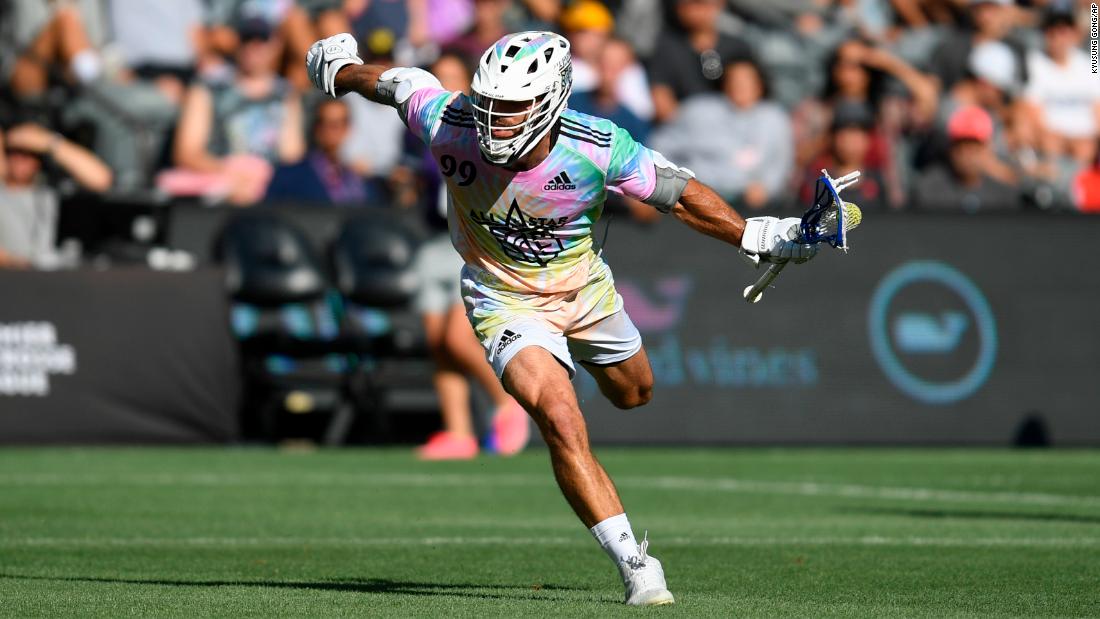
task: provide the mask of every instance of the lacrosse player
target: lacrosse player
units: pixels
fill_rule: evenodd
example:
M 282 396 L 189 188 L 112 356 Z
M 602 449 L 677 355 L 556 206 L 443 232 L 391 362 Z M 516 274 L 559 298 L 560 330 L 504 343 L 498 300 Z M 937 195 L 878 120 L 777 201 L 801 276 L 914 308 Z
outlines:
M 344 33 L 314 43 L 306 58 L 313 85 L 334 98 L 350 92 L 396 108 L 410 130 L 428 145 L 446 180 L 450 201 L 448 217 L 452 242 L 465 261 L 460 278 L 467 315 L 504 387 L 533 418 L 549 448 L 554 475 L 567 501 L 619 569 L 629 605 L 673 604 L 660 562 L 647 554 L 647 539 L 638 544 L 612 481 L 590 450 L 585 422 L 571 383 L 577 361 L 594 377 L 604 395 L 619 409 L 642 406 L 652 398 L 653 374 L 638 331 L 625 312 L 608 266 L 593 249 L 592 228 L 600 215 L 608 190 L 634 198 L 672 215 L 694 229 L 738 247 L 753 262 L 803 262 L 815 255 L 816 246 L 798 243 L 798 218 L 755 217 L 745 220 L 689 170 L 674 165 L 607 120 L 574 112 L 566 107 L 572 84 L 569 42 L 552 32 L 523 32 L 502 37 L 480 57 L 470 96 L 443 90 L 435 76 L 418 68 L 390 68 L 362 64 L 354 37 Z

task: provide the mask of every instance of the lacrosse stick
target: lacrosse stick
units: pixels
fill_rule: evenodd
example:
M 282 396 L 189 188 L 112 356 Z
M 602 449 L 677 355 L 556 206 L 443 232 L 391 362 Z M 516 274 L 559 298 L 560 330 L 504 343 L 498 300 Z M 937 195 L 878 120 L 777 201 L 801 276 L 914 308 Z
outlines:
M 826 170 L 822 170 L 822 175 L 818 180 L 818 188 L 814 203 L 802 217 L 797 242 L 805 244 L 827 243 L 832 246 L 847 251 L 847 232 L 861 224 L 862 215 L 858 205 L 840 200 L 839 193 L 859 180 L 860 172 L 855 171 L 836 179 L 831 178 Z M 743 295 L 747 302 L 754 303 L 760 301 L 764 291 L 778 276 L 790 261 L 771 264 L 767 270 L 755 283 L 744 290 Z

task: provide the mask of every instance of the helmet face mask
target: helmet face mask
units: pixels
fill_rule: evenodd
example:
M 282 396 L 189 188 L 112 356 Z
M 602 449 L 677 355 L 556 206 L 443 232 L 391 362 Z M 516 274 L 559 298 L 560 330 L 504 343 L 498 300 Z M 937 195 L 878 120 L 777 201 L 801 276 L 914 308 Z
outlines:
M 549 32 L 525 32 L 504 37 L 484 53 L 473 80 L 471 101 L 481 154 L 488 162 L 498 165 L 509 166 L 532 150 L 549 131 L 564 109 L 571 89 L 571 65 L 568 42 L 562 36 Z

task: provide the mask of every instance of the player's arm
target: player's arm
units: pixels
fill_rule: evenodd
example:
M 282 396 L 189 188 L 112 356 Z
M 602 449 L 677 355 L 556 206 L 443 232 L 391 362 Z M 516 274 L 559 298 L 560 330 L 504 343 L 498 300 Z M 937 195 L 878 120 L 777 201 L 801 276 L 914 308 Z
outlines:
M 752 263 L 757 263 L 761 260 L 772 262 L 784 262 L 792 259 L 800 263 L 813 257 L 817 250 L 815 245 L 802 244 L 798 242 L 800 220 L 796 218 L 781 219 L 769 216 L 753 217 L 746 220 L 708 186 L 691 177 L 685 184 L 677 202 L 669 211 L 678 219 L 697 231 L 740 248 Z
M 687 182 L 677 202 L 670 211 L 676 218 L 697 231 L 740 248 L 747 221 L 709 187 L 691 177 Z
M 648 204 L 663 213 L 670 213 L 695 230 L 740 248 L 752 262 L 797 260 L 801 262 L 811 258 L 816 251 L 816 247 L 795 242 L 799 233 L 799 218 L 754 217 L 746 220 L 709 187 L 695 179 L 693 172 L 670 162 L 661 154 L 639 144 L 624 130 L 616 127 L 607 178 L 610 188 Z
M 378 65 L 364 64 L 357 52 L 357 43 L 352 35 L 344 33 L 318 41 L 312 45 L 306 56 L 307 71 L 314 86 L 332 97 L 339 97 L 352 91 L 374 102 L 396 107 L 404 114 L 403 106 L 414 91 L 425 86 L 440 87 L 437 79 L 423 69 L 402 67 L 388 68 Z
M 342 68 L 335 76 L 335 84 L 336 92 L 341 94 L 349 92 L 357 93 L 366 98 L 377 103 L 392 104 L 392 99 L 385 99 L 378 94 L 377 87 L 381 75 L 386 71 L 386 67 L 379 65 L 361 64 L 363 65 L 352 65 Z

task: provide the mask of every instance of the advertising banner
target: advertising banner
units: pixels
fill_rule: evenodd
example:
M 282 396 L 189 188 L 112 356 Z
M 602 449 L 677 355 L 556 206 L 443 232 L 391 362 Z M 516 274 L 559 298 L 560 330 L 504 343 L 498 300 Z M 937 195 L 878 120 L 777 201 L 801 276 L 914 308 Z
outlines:
M 237 407 L 240 381 L 235 342 L 230 335 L 222 272 L 208 269 L 187 273 L 160 273 L 141 268 L 126 268 L 102 271 L 48 272 L 0 272 L 0 444 L 43 443 L 202 443 L 233 441 L 238 435 Z
M 1094 249 L 1100 230 L 1100 219 L 1020 215 L 975 217 L 923 214 L 874 216 L 852 234 L 849 254 L 827 248 L 809 264 L 790 266 L 755 306 L 744 302 L 741 291 L 761 273 L 746 265 L 731 247 L 699 235 L 672 219 L 648 228 L 615 222 L 605 253 L 630 316 L 641 331 L 657 381 L 650 405 L 630 411 L 615 410 L 599 393 L 593 380 L 581 371 L 576 382 L 594 443 L 962 444 L 1011 445 L 1023 431 L 1038 432 L 1055 445 L 1100 444 L 1100 264 Z

